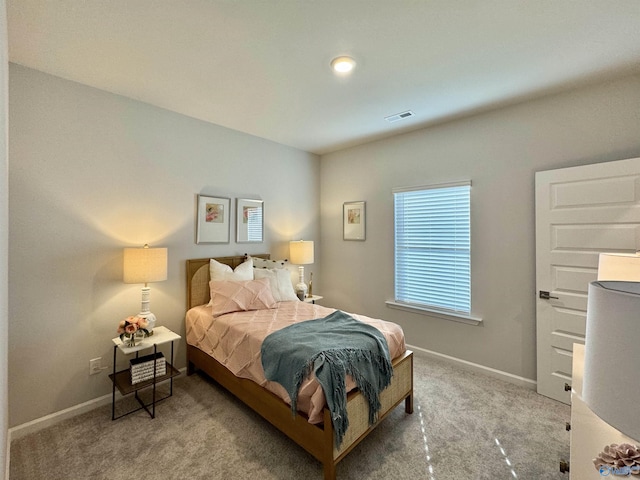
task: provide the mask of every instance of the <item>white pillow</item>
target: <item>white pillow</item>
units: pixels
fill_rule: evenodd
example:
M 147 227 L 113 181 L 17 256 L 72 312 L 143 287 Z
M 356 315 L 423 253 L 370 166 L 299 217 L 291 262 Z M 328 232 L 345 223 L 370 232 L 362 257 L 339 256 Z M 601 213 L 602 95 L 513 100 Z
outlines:
M 210 259 L 210 281 L 221 281 L 225 280 L 242 281 L 253 280 L 253 259 L 249 258 L 234 270 L 228 265 L 220 263 L 214 259 Z
M 210 263 L 209 267 L 210 271 L 210 281 L 223 281 L 227 280 L 236 281 L 246 281 L 254 279 L 253 270 L 253 261 L 250 256 L 246 261 L 241 264 L 234 270 L 228 265 L 219 262 L 214 259 L 210 259 Z M 208 304 L 209 306 L 213 306 L 212 299 Z
M 265 278 L 269 279 L 273 296 L 276 302 L 285 301 L 297 301 L 298 299 L 294 291 L 289 270 L 284 268 L 273 269 L 259 268 L 253 270 L 255 279 L 260 279 Z

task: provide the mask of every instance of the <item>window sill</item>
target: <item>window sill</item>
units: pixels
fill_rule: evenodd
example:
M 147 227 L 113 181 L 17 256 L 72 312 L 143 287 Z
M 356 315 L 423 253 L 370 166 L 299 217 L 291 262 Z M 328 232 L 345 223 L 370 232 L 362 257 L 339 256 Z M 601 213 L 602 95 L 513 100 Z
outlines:
M 385 301 L 386 305 L 391 308 L 429 316 L 472 325 L 478 325 L 482 324 L 482 318 L 467 315 L 451 313 L 440 311 L 408 304 L 400 303 L 393 301 Z

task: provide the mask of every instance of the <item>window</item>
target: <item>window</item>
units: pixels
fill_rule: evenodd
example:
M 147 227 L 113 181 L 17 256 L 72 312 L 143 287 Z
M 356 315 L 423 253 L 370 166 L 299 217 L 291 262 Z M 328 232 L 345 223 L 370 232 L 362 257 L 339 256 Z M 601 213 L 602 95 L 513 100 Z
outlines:
M 395 224 L 395 303 L 461 315 L 471 315 L 470 252 L 470 194 L 471 182 L 452 184 L 394 190 Z
M 263 229 L 263 225 L 262 208 L 254 207 L 247 207 L 245 212 L 246 216 L 247 230 L 247 240 L 250 242 L 262 242 Z

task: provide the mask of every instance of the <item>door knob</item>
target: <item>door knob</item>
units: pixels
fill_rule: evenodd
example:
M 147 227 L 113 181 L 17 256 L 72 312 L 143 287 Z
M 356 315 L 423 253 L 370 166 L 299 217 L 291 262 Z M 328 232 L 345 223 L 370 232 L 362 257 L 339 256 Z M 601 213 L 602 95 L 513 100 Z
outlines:
M 550 297 L 550 292 L 541 290 L 540 292 L 539 290 L 539 298 L 547 300 L 550 299 L 559 299 L 559 297 L 551 296 Z

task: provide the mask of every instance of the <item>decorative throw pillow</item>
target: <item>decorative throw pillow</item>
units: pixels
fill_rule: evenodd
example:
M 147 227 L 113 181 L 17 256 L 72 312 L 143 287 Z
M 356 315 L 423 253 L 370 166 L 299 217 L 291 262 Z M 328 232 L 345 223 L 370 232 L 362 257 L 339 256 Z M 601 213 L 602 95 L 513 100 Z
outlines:
M 214 259 L 210 259 L 210 280 L 235 280 L 240 281 L 253 279 L 253 260 L 250 256 L 246 261 L 241 264 L 234 270 L 228 265 L 219 262 Z
M 265 259 L 254 257 L 249 257 L 252 259 L 254 268 L 258 268 L 263 269 L 261 268 L 275 269 L 286 268 L 287 264 L 288 264 L 288 260 L 273 260 Z
M 262 268 L 254 269 L 254 277 L 257 279 L 268 279 L 274 299 L 278 302 L 283 301 L 297 301 L 298 299 L 293 288 L 290 271 L 285 268 L 270 269 Z
M 253 262 L 250 256 L 246 261 L 241 264 L 234 270 L 228 265 L 219 262 L 214 259 L 210 259 L 210 281 L 222 281 L 226 280 L 243 281 L 253 280 L 254 277 L 253 272 Z M 212 305 L 211 299 L 208 305 Z
M 212 304 L 213 316 L 219 316 L 228 313 L 239 311 L 257 310 L 274 308 L 278 305 L 272 295 L 270 285 L 268 279 L 259 279 L 261 280 L 237 281 L 210 281 L 210 287 Z

